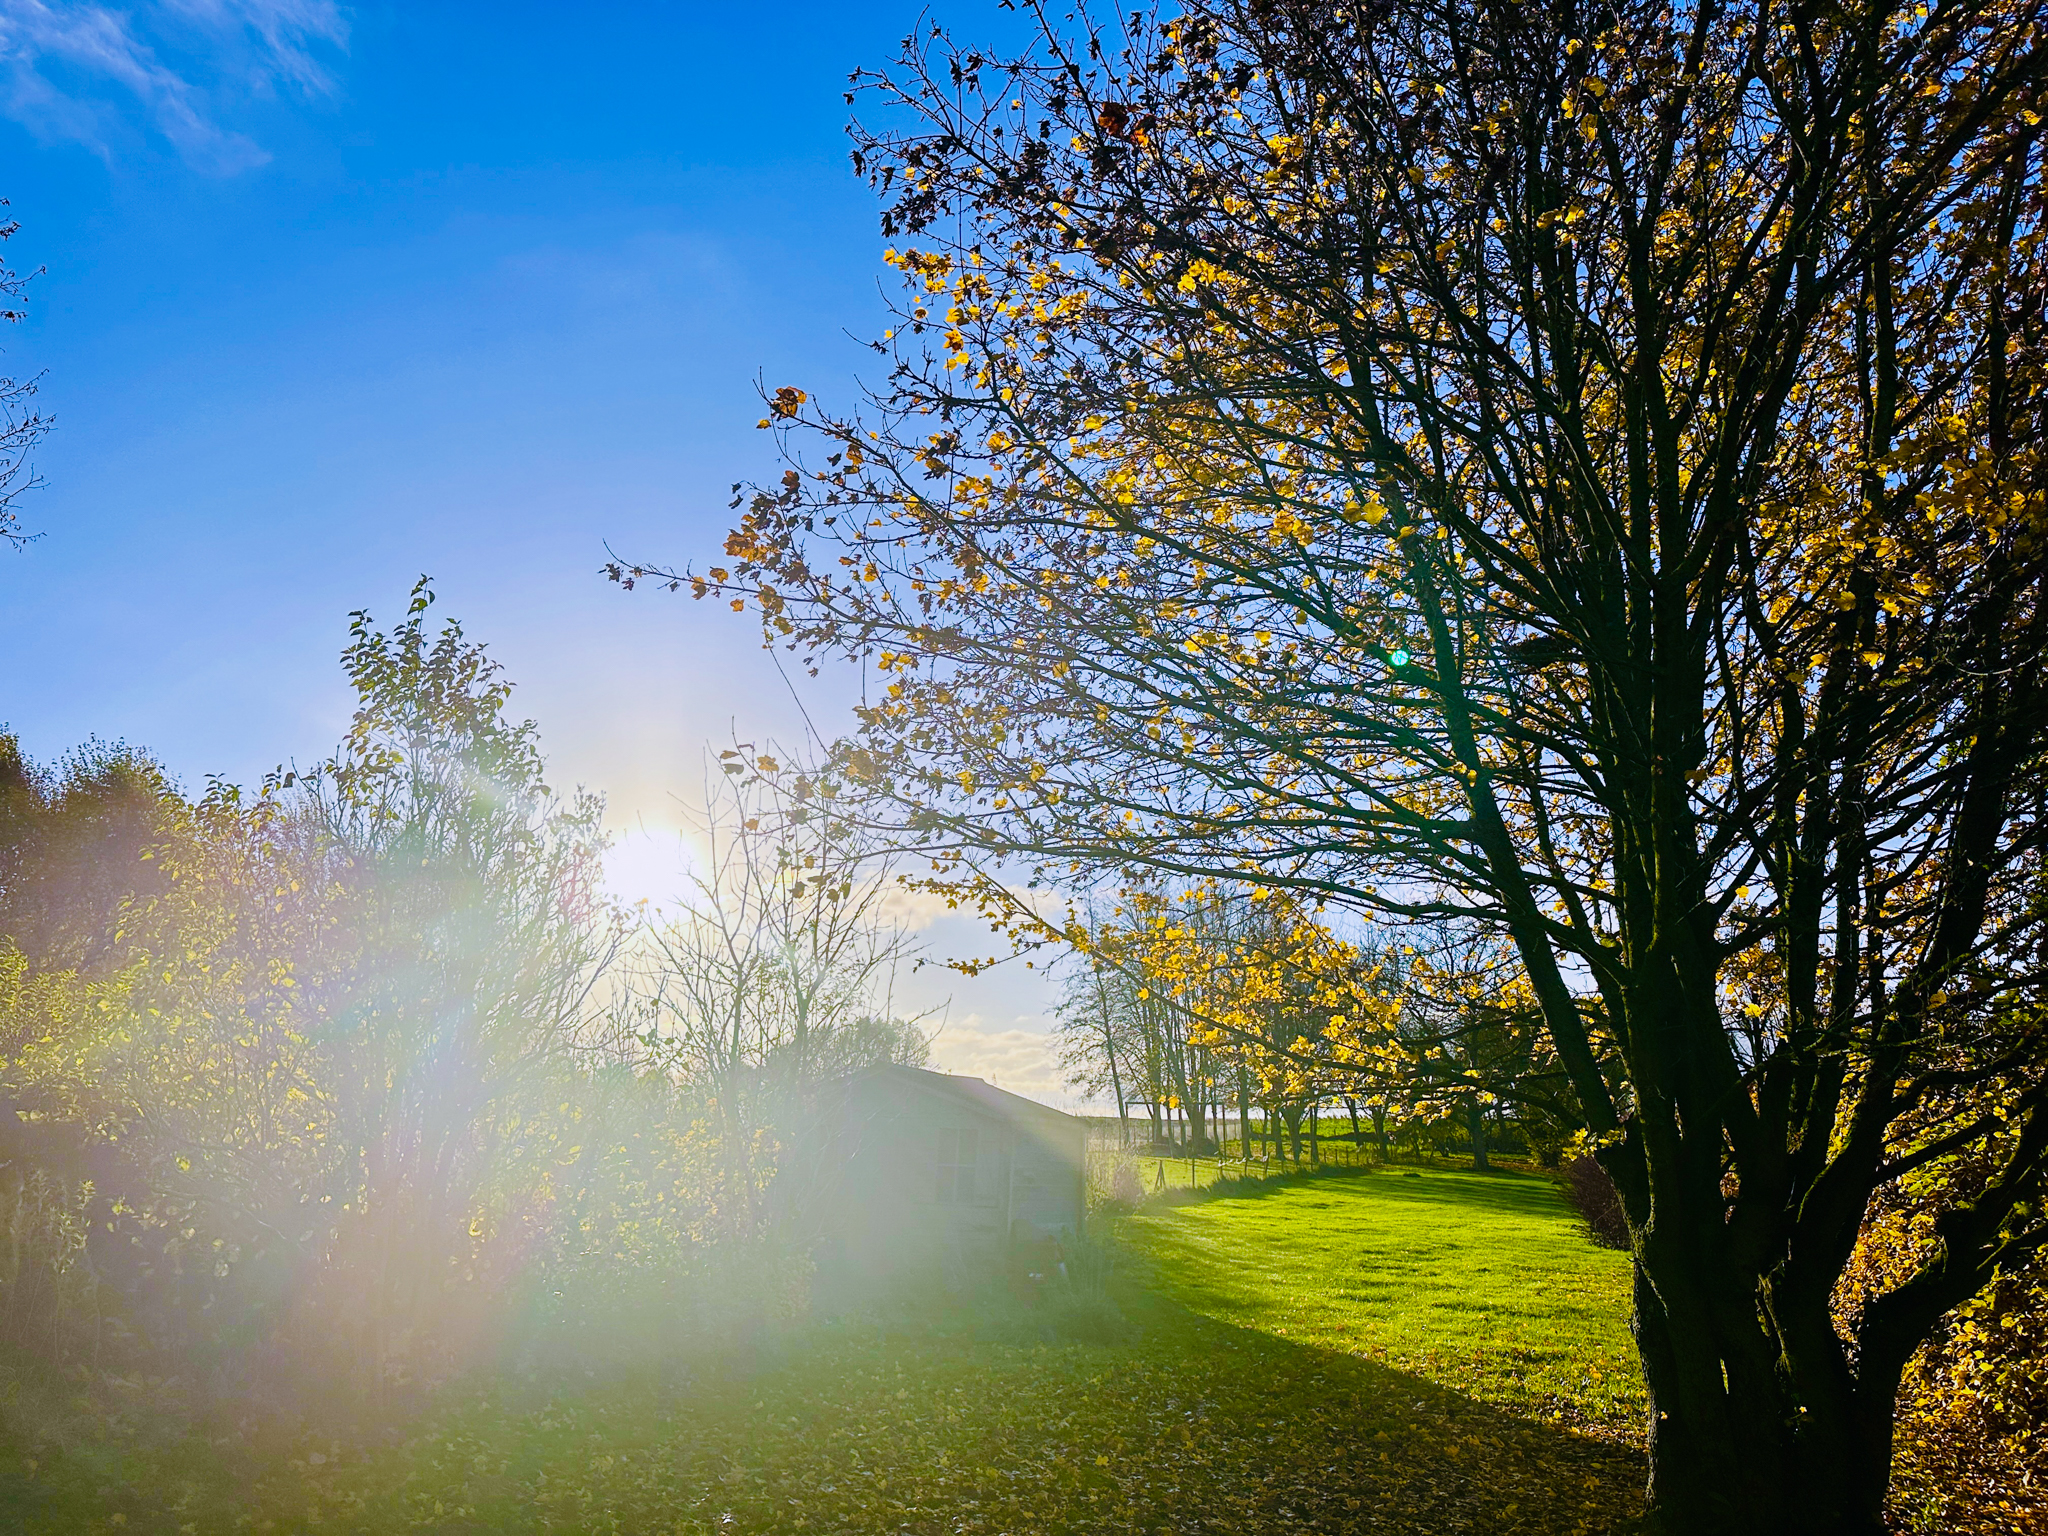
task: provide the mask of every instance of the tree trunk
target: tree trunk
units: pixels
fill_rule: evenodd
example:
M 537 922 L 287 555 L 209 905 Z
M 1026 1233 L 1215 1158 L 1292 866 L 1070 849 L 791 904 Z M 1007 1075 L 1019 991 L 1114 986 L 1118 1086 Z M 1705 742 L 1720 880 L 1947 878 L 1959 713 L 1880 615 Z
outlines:
M 1104 1057 L 1111 1079 L 1113 1093 L 1117 1103 L 1121 1145 L 1129 1146 L 1129 1128 L 1126 1117 L 1126 1098 L 1121 1085 L 1117 1047 L 1108 993 L 1104 986 L 1099 965 L 1095 975 L 1095 995 L 1102 1032 Z
M 1488 1171 L 1487 1137 L 1484 1108 L 1476 1096 L 1468 1102 L 1468 1127 L 1471 1144 L 1472 1168 L 1476 1171 Z
M 1384 1105 L 1374 1103 L 1371 1107 L 1375 1134 L 1379 1146 L 1380 1161 L 1383 1166 L 1391 1163 L 1391 1143 L 1386 1121 L 1386 1114 Z
M 1876 1381 L 1857 1381 L 1834 1349 L 1839 1370 L 1816 1372 L 1814 1359 L 1800 1359 L 1804 1345 L 1835 1337 L 1824 1297 L 1791 1300 L 1764 1288 L 1744 1318 L 1731 1319 L 1738 1337 L 1723 1341 L 1712 1317 L 1721 1310 L 1695 1271 L 1667 1288 L 1683 1304 L 1668 1308 L 1639 1260 L 1635 1272 L 1635 1335 L 1648 1388 L 1651 1530 L 1663 1536 L 1883 1536 L 1897 1374 L 1880 1370 Z M 1786 1343 L 1783 1357 L 1753 1321 L 1768 1306 Z
M 1319 1105 L 1311 1102 L 1308 1112 L 1310 1159 L 1311 1165 L 1320 1166 L 1319 1126 Z
M 1241 1066 L 1238 1075 L 1238 1100 L 1240 1120 L 1240 1151 L 1243 1160 L 1248 1164 L 1251 1158 L 1250 1087 L 1247 1073 Z

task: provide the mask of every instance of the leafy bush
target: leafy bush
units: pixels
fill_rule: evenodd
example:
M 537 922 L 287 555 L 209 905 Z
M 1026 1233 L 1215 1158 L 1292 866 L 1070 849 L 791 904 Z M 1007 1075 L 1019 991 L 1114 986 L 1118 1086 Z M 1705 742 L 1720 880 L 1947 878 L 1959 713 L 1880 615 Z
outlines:
M 2047 1528 L 2048 1514 L 2048 1258 L 2037 1252 L 2002 1270 L 1986 1289 L 1947 1316 L 1908 1366 L 1901 1384 L 1891 1505 L 1895 1529 L 1958 1536 L 1998 1536 Z M 1857 1251 L 1835 1296 L 1836 1325 L 1852 1338 L 1867 1297 L 1895 1286 L 1914 1272 L 1937 1237 L 1936 1221 L 1960 1191 L 1975 1192 L 1990 1172 L 1987 1160 L 1960 1165 L 1938 1178 L 1918 1171 L 1881 1192 L 1859 1233 Z
M 1146 1192 L 1134 1156 L 1128 1148 L 1118 1148 L 1106 1155 L 1092 1155 L 1088 1160 L 1088 1213 L 1091 1220 L 1107 1218 L 1112 1219 L 1132 1213 L 1145 1200 Z
M 1617 1193 L 1605 1169 L 1591 1155 L 1580 1155 L 1565 1166 L 1565 1190 L 1582 1219 L 1589 1237 L 1600 1246 L 1627 1251 L 1629 1243 L 1625 1220 Z
M 1110 1195 L 1112 1200 L 1132 1209 L 1143 1200 L 1144 1192 L 1134 1161 L 1126 1158 L 1117 1163 L 1111 1178 Z
M 533 725 L 505 714 L 510 685 L 457 624 L 430 632 L 423 585 L 402 624 L 380 633 L 358 613 L 344 658 L 359 704 L 346 741 L 315 770 L 274 775 L 252 794 L 218 782 L 194 802 L 142 753 L 91 745 L 54 770 L 38 769 L 0 732 L 0 1345 L 49 1370 L 176 1376 L 215 1392 L 297 1393 L 309 1407 L 388 1406 L 520 1349 L 540 1362 L 640 1362 L 684 1337 L 728 1337 L 718 1296 L 740 1297 L 749 1318 L 783 1304 L 758 1254 L 768 1158 L 758 1135 L 734 1158 L 702 1094 L 595 1048 L 592 981 L 623 939 L 624 918 L 600 899 L 601 805 L 547 789 Z M 715 1237 L 749 1272 L 707 1298 L 695 1254 Z

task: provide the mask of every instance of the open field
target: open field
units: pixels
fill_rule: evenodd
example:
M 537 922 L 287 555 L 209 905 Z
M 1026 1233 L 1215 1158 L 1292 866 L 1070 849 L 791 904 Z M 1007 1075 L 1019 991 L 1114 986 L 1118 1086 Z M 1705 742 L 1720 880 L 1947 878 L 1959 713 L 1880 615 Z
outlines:
M 52 1420 L 42 1444 L 24 1444 L 17 1401 L 0 1478 L 0 1526 L 43 1532 L 363 1531 L 820 1532 L 1228 1532 L 1593 1533 L 1625 1530 L 1639 1502 L 1640 1458 L 1624 1441 L 1634 1384 L 1621 1317 L 1626 1265 L 1579 1239 L 1563 1206 L 1539 1179 L 1426 1171 L 1277 1181 L 1250 1196 L 1154 1206 L 1123 1223 L 1128 1260 L 1114 1286 L 1134 1333 L 1117 1345 L 1020 1343 L 1019 1320 L 958 1312 L 821 1325 L 684 1372 L 523 1403 L 502 1389 L 457 1395 L 403 1432 L 345 1437 L 248 1429 L 152 1438 L 144 1387 L 131 1413 Z
M 1130 1244 L 1148 1260 L 1153 1286 L 1202 1315 L 1318 1349 L 1369 1358 L 1493 1402 L 1626 1438 L 1637 1432 L 1645 1400 L 1627 1323 L 1630 1276 L 1627 1256 L 1586 1243 L 1550 1182 L 1537 1176 L 1396 1168 L 1367 1177 L 1277 1182 L 1243 1197 L 1152 1209 L 1129 1222 Z

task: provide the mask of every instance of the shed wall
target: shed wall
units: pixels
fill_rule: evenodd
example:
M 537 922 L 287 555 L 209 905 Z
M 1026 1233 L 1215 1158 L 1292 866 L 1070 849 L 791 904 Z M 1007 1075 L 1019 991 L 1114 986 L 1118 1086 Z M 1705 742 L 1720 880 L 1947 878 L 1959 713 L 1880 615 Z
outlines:
M 969 1285 L 1002 1271 L 1014 1242 L 1049 1234 L 1078 1234 L 1085 1214 L 1085 1128 L 1052 1111 L 1029 1117 L 1001 1114 L 885 1076 L 851 1085 L 838 1138 L 845 1154 L 827 1217 L 833 1229 L 821 1258 L 821 1281 L 841 1291 L 873 1290 L 898 1282 Z M 972 1189 L 963 1191 L 956 1174 L 942 1182 L 941 1169 L 960 1166 L 958 1135 L 973 1133 Z

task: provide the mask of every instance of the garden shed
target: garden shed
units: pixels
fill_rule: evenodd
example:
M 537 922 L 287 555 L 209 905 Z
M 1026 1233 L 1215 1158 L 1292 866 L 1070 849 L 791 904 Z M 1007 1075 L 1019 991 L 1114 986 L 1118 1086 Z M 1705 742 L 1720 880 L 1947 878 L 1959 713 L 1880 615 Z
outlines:
M 1085 1217 L 1087 1126 L 1084 1121 L 978 1079 L 901 1066 L 879 1066 L 844 1079 L 828 1115 L 831 1173 L 823 1185 L 821 1279 L 840 1289 L 872 1289 L 903 1281 L 969 1284 L 1002 1273 L 1014 1256 L 1081 1233 Z

